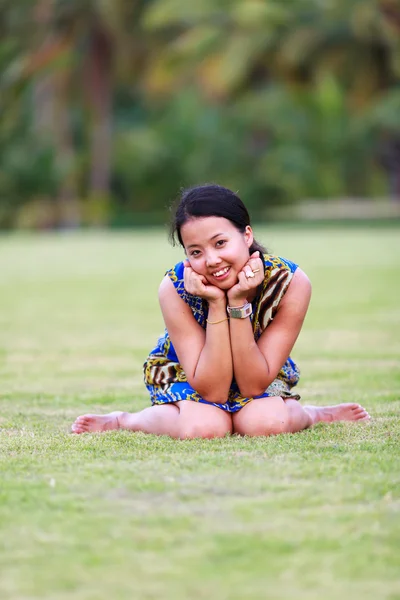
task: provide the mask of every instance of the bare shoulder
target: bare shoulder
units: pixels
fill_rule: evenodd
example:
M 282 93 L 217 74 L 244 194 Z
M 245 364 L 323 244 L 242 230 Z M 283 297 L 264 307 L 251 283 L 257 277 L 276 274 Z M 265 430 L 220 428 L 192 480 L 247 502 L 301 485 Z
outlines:
M 300 310 L 305 308 L 307 311 L 311 296 L 312 288 L 310 280 L 304 271 L 298 267 L 295 272 L 284 297 L 281 303 L 282 308 L 289 306 L 297 306 Z
M 165 319 L 169 321 L 169 324 L 178 318 L 185 317 L 184 324 L 187 319 L 195 321 L 194 320 L 192 312 L 189 306 L 179 295 L 173 283 L 168 275 L 165 275 L 160 284 L 158 294 L 160 306 Z
M 168 306 L 186 305 L 184 301 L 180 298 L 177 292 L 173 283 L 168 275 L 165 275 L 160 284 L 158 292 L 159 301 L 161 306 L 163 310 Z
M 311 282 L 309 278 L 303 270 L 298 266 L 294 274 L 291 282 L 288 289 L 288 293 L 290 291 L 293 293 L 306 293 L 311 294 L 311 288 L 312 290 Z
M 172 282 L 169 276 L 165 275 L 161 282 L 159 287 L 158 294 L 160 301 L 166 296 L 168 297 L 168 296 L 173 294 L 177 295 Z

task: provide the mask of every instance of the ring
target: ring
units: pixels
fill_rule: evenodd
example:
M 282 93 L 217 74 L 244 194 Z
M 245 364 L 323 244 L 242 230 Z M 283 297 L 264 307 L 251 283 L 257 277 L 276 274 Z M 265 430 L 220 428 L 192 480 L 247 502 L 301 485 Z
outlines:
M 255 275 L 253 275 L 261 270 L 258 268 L 253 270 L 250 273 L 246 274 L 246 278 L 254 278 Z

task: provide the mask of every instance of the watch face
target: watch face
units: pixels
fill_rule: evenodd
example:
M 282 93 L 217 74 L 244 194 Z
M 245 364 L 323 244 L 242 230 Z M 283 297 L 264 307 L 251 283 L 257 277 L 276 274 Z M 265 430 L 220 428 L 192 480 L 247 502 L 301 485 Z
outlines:
M 233 318 L 238 318 L 243 319 L 251 315 L 252 313 L 252 307 L 250 303 L 247 303 L 245 306 L 241 307 L 228 307 L 228 311 L 229 315 Z

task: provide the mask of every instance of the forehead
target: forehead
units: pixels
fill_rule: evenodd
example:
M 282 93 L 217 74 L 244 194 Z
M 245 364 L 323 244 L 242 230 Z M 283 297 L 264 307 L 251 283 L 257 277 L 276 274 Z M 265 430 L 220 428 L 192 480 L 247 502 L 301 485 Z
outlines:
M 181 236 L 185 247 L 188 247 L 192 245 L 203 245 L 209 242 L 213 238 L 219 234 L 231 235 L 239 232 L 234 225 L 227 219 L 220 217 L 211 216 L 209 217 L 197 217 L 189 219 L 181 228 Z

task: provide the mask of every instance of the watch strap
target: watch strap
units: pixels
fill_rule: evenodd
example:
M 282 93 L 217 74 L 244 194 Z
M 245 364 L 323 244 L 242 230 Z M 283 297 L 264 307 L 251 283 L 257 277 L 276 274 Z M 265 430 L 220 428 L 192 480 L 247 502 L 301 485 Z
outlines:
M 233 307 L 227 306 L 227 310 L 228 314 L 231 318 L 241 319 L 245 319 L 246 318 L 252 314 L 252 306 L 250 303 L 246 303 L 246 304 L 240 307 Z

